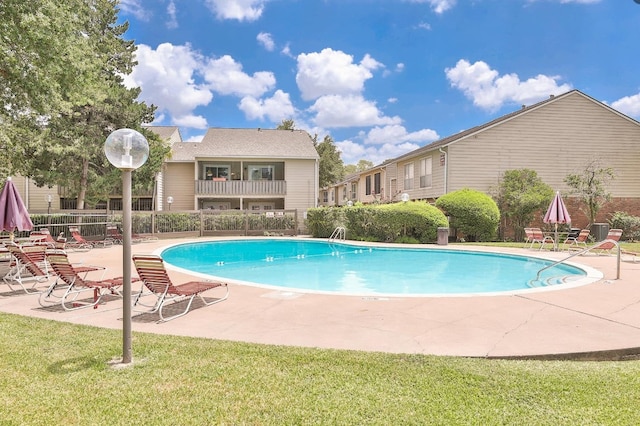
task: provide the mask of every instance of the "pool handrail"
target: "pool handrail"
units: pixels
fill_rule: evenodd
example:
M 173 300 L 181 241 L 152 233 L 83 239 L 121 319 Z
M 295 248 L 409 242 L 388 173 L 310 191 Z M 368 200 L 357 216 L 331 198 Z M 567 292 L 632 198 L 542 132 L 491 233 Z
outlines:
M 540 269 L 537 274 L 535 279 L 529 281 L 530 286 L 533 282 L 540 281 L 540 276 L 542 272 L 566 261 L 576 256 L 585 254 L 590 251 L 596 249 L 605 243 L 613 243 L 617 249 L 617 264 L 616 279 L 620 279 L 621 259 L 621 248 L 618 241 L 610 239 L 606 239 L 590 247 L 588 247 L 578 252 L 572 254 L 567 257 L 557 261 Z

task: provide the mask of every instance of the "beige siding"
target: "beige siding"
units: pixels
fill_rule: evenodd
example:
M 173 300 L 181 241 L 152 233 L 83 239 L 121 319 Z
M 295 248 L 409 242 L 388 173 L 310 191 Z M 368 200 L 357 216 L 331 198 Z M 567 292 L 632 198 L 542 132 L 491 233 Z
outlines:
M 195 194 L 195 172 L 193 163 L 167 163 L 164 175 L 164 196 L 165 202 L 167 197 L 172 196 L 174 201 L 171 207 L 172 210 L 193 210 L 197 209 Z M 164 207 L 168 210 L 169 206 Z
M 441 164 L 440 159 L 441 153 L 437 150 L 433 150 L 412 158 L 397 163 L 397 194 L 407 192 L 411 199 L 429 199 L 436 198 L 443 194 L 444 190 L 443 180 L 445 167 Z M 431 158 L 432 172 L 431 176 L 432 181 L 430 186 L 420 187 L 421 164 L 421 160 Z M 413 179 L 413 185 L 412 189 L 405 188 L 405 165 L 413 163 L 414 170 Z M 400 195 L 396 195 L 395 201 L 399 200 Z
M 285 178 L 287 186 L 287 194 L 285 200 L 285 209 L 290 209 L 305 210 L 316 206 L 316 184 L 317 180 L 316 173 L 316 164 L 315 160 L 285 160 Z M 329 200 L 332 198 L 329 194 Z
M 599 158 L 604 166 L 613 168 L 618 175 L 609 188 L 614 197 L 640 197 L 640 126 L 577 93 L 558 101 L 550 103 L 470 137 L 453 143 L 449 147 L 449 191 L 467 187 L 488 191 L 497 185 L 502 174 L 507 170 L 526 168 L 534 169 L 544 182 L 561 191 L 567 189 L 563 181 L 567 174 L 581 172 L 588 160 Z

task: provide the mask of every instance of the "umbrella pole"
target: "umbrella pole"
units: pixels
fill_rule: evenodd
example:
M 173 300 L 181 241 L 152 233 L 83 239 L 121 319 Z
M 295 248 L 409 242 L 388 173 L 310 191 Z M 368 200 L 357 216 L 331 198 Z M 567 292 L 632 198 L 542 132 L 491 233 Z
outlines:
M 558 251 L 558 225 L 559 224 L 555 223 L 554 244 L 554 251 Z

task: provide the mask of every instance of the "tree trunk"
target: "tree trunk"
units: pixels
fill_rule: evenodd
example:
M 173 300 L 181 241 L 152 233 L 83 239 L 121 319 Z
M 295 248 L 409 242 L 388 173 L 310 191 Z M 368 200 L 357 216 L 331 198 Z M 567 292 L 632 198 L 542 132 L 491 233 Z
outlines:
M 88 176 L 89 166 L 89 159 L 82 159 L 82 172 L 80 178 L 80 183 L 77 201 L 77 209 L 83 210 L 85 205 L 85 200 L 87 189 Z

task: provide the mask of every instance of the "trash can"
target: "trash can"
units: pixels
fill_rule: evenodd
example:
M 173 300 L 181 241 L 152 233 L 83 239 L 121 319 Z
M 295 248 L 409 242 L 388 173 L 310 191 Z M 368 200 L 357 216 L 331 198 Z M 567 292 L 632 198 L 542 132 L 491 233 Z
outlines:
M 594 237 L 595 241 L 598 242 L 605 240 L 608 234 L 609 230 L 609 224 L 607 223 L 594 223 L 591 227 L 591 233 Z
M 437 230 L 437 244 L 440 245 L 447 245 L 448 243 L 449 232 L 449 228 L 447 227 L 438 227 Z

